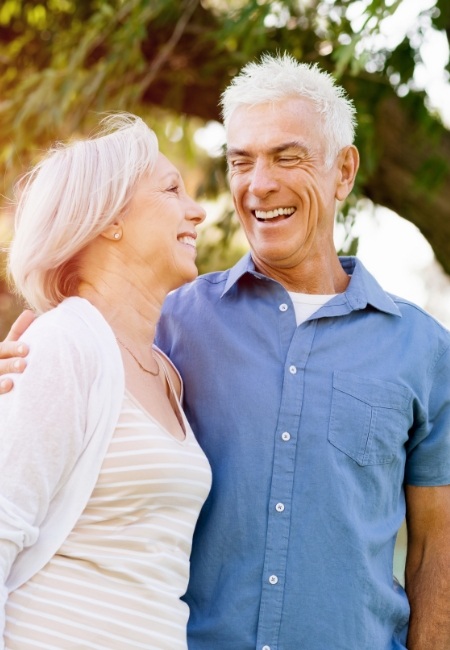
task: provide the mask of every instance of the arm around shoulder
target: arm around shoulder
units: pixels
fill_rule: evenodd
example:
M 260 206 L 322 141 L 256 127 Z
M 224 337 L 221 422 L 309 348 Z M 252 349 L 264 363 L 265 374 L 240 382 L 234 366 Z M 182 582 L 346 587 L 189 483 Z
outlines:
M 13 324 L 7 336 L 3 342 L 0 342 L 0 394 L 8 392 L 13 388 L 13 381 L 12 377 L 5 377 L 1 378 L 1 375 L 19 373 L 23 372 L 26 366 L 26 362 L 24 358 L 28 353 L 28 346 L 19 340 L 22 335 L 35 319 L 35 314 L 30 310 L 25 310 L 16 320 Z

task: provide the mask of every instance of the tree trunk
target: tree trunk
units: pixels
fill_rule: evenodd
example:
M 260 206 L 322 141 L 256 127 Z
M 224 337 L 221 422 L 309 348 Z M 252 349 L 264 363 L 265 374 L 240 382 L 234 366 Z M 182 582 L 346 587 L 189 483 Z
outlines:
M 393 95 L 382 100 L 377 108 L 374 122 L 376 126 L 375 139 L 379 149 L 378 162 L 374 171 L 363 185 L 363 191 L 374 203 L 387 207 L 417 226 L 432 247 L 438 260 L 446 272 L 450 272 L 450 131 L 440 130 L 438 139 L 433 132 L 423 130 L 416 121 L 405 109 L 405 105 L 397 96 Z

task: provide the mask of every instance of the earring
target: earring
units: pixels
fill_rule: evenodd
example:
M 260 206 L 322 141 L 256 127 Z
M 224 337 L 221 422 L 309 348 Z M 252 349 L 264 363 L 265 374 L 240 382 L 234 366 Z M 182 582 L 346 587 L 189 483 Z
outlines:
M 115 240 L 119 240 L 121 237 L 120 233 L 119 232 L 115 232 L 117 233 L 114 233 L 114 238 Z

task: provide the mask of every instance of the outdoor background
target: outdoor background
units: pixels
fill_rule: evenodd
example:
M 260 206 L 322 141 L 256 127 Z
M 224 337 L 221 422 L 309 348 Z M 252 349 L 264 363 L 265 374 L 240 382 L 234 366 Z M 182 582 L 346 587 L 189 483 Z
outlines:
M 359 124 L 357 137 L 362 163 L 355 190 L 337 218 L 336 245 L 342 253 L 357 253 L 385 288 L 415 301 L 450 326 L 450 105 L 449 64 L 450 6 L 449 0 L 201 0 L 50 0 L 46 2 L 2 0 L 0 12 L 0 248 L 0 340 L 23 305 L 10 292 L 4 272 L 7 246 L 13 230 L 10 206 L 14 181 L 55 141 L 90 132 L 104 110 L 129 110 L 145 118 L 158 134 L 161 149 L 179 166 L 190 190 L 206 206 L 209 216 L 201 233 L 198 259 L 200 271 L 223 268 L 234 262 L 246 249 L 228 197 L 222 148 L 224 140 L 218 109 L 219 94 L 242 65 L 264 52 L 289 52 L 303 62 L 316 62 L 336 76 L 356 103 Z M 402 549 L 400 545 L 395 560 L 401 574 Z

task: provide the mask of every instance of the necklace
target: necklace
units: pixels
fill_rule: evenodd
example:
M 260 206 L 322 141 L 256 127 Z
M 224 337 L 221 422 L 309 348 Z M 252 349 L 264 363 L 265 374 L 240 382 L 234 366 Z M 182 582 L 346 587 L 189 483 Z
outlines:
M 159 375 L 160 371 L 160 367 L 156 357 L 153 357 L 156 363 L 157 367 L 157 371 L 155 372 L 145 367 L 139 360 L 128 346 L 116 337 L 116 339 L 121 346 L 131 355 L 134 360 L 143 371 L 155 377 Z

